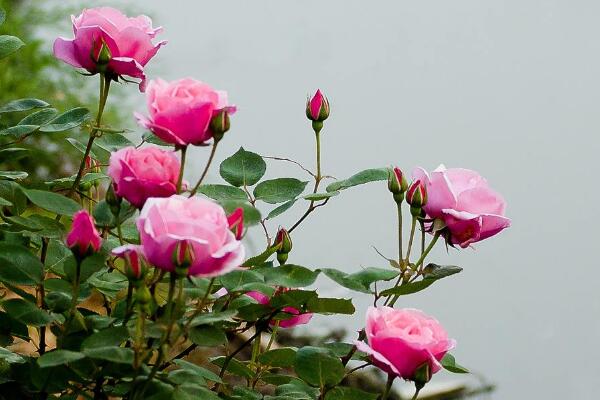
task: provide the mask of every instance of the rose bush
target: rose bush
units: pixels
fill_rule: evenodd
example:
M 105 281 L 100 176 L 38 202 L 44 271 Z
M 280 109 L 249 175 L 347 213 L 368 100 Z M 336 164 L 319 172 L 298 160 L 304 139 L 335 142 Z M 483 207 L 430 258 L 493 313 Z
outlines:
M 34 135 L 73 130 L 69 142 L 82 153 L 79 167 L 72 176 L 57 177 L 44 188 L 30 186 L 27 171 L 0 171 L 0 284 L 6 296 L 0 299 L 0 393 L 27 399 L 171 399 L 292 400 L 387 399 L 397 377 L 415 383 L 414 398 L 440 368 L 456 373 L 468 372 L 448 353 L 455 345 L 438 321 L 417 310 L 392 308 L 400 298 L 426 289 L 438 281 L 461 272 L 461 267 L 425 262 L 439 239 L 464 248 L 500 232 L 511 223 L 504 214 L 505 202 L 472 170 L 438 168 L 430 174 L 417 168 L 410 186 L 401 168 L 372 168 L 324 186 L 321 133 L 331 112 L 329 102 L 320 90 L 306 102 L 306 111 L 315 139 L 315 170 L 300 166 L 313 182 L 291 177 L 264 178 L 271 158 L 241 148 L 219 165 L 220 182 L 205 183 L 220 140 L 240 140 L 229 131 L 235 107 L 228 104 L 226 95 L 197 80 L 151 81 L 146 95 L 149 117 L 135 116 L 152 134 L 124 136 L 124 131 L 104 124 L 104 109 L 111 106 L 110 83 L 124 75 L 145 80 L 143 68 L 161 46 L 152 42 L 158 32 L 147 17 L 130 18 L 111 8 L 86 9 L 73 20 L 75 39 L 57 39 L 54 49 L 57 58 L 100 77 L 100 96 L 94 117 L 82 106 L 59 114 L 44 100 L 25 98 L 0 106 L 0 115 L 9 114 L 19 124 L 2 128 L 1 134 L 13 139 L 2 151 L 24 151 L 12 146 Z M 350 188 L 371 183 L 387 190 L 399 217 L 390 222 L 398 232 L 397 256 L 387 257 L 386 265 L 357 270 L 307 267 L 296 264 L 308 250 L 291 243 L 297 229 Z M 289 348 L 278 343 L 279 330 L 300 325 L 313 330 L 313 315 L 354 315 L 353 299 L 332 297 L 313 286 L 320 274 L 349 290 L 373 298 L 365 326 L 356 340 L 324 342 L 317 339 L 310 345 Z M 370 365 L 389 376 L 381 394 L 346 385 L 349 376 Z M 183 183 L 188 145 L 211 145 L 201 175 L 193 187 Z M 265 246 L 247 255 L 246 232 L 257 228 L 264 234 Z M 2 35 L 0 58 L 11 56 L 23 43 L 14 36 Z M 305 210 L 293 221 L 286 212 L 294 207 Z M 420 251 L 413 244 L 419 226 L 421 233 Z M 410 231 L 402 221 L 410 212 Z M 434 234 L 427 242 L 425 232 Z

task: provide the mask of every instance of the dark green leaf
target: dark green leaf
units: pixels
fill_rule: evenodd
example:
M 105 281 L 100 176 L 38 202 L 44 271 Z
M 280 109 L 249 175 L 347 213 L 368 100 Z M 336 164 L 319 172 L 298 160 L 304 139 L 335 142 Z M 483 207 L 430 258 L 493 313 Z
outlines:
M 0 197 L 10 202 L 14 205 L 10 209 L 12 215 L 20 215 L 27 207 L 27 199 L 20 185 L 12 181 L 0 180 Z
M 250 378 L 250 377 L 254 376 L 254 372 L 242 362 L 234 358 L 230 360 L 230 361 L 225 370 L 232 374 L 246 378 Z M 220 357 L 216 357 L 209 359 L 212 363 L 220 367 L 223 367 L 226 357 L 222 356 L 218 356 Z
M 32 189 L 23 190 L 28 199 L 37 206 L 60 215 L 72 215 L 80 209 L 80 205 L 78 203 L 71 199 L 59 194 L 42 190 Z
M 306 346 L 297 351 L 294 366 L 296 372 L 300 378 L 309 384 L 316 387 L 322 387 L 337 385 L 343 378 L 345 373 L 345 369 L 340 359 L 334 355 L 331 350 L 323 348 L 310 346 Z
M 433 279 L 435 280 L 444 278 L 461 272 L 464 269 L 458 266 L 446 265 L 441 265 L 430 263 L 424 269 L 423 274 L 425 279 Z
M 244 226 L 250 226 L 257 225 L 260 221 L 262 217 L 261 216 L 260 211 L 247 202 L 243 201 L 229 200 L 221 203 L 221 205 L 229 215 L 231 213 L 236 209 L 240 207 L 244 210 Z
M 4 348 L 0 347 L 0 360 L 4 360 L 10 364 L 17 363 L 24 363 L 27 361 L 22 356 L 12 352 L 11 351 Z
M 220 174 L 223 179 L 234 186 L 240 187 L 245 185 L 247 186 L 251 186 L 257 183 L 262 177 L 266 170 L 266 164 L 260 155 L 247 151 L 242 148 L 240 148 L 236 153 L 222 162 L 220 166 Z
M 314 298 L 309 301 L 307 305 L 308 311 L 321 314 L 346 314 L 351 315 L 356 311 L 350 299 L 324 298 Z
M 98 359 L 112 362 L 116 363 L 129 364 L 133 363 L 134 355 L 134 351 L 130 348 L 116 347 L 100 347 L 96 348 L 84 349 L 83 352 L 86 356 L 94 359 Z
M 60 365 L 65 365 L 70 363 L 84 358 L 85 356 L 83 353 L 66 350 L 59 349 L 51 352 L 46 353 L 37 359 L 37 362 L 40 368 L 54 367 Z
M 303 192 L 308 182 L 299 180 L 294 178 L 280 178 L 276 179 L 263 181 L 256 186 L 253 193 L 255 198 L 271 204 L 283 203 L 294 199 Z
M 326 199 L 332 197 L 336 196 L 341 192 L 337 191 L 331 191 L 333 192 L 319 193 L 313 193 L 303 196 L 304 199 L 311 201 L 317 201 Z
M 0 108 L 0 113 L 15 112 L 27 111 L 36 108 L 43 108 L 49 106 L 47 102 L 37 99 L 29 98 L 21 99 L 12 101 L 1 107 Z
M 38 308 L 36 304 L 27 301 L 22 299 L 11 299 L 2 302 L 2 306 L 7 313 L 13 318 L 18 321 L 28 325 L 39 326 L 43 326 L 51 322 L 53 319 L 48 313 Z
M 57 109 L 51 108 L 46 108 L 33 113 L 23 118 L 17 125 L 29 125 L 40 126 L 45 124 L 55 118 L 58 113 Z
M 28 174 L 27 172 L 21 171 L 0 171 L 0 179 L 13 180 L 21 180 L 27 178 Z
M 124 147 L 133 146 L 134 144 L 128 139 L 124 136 L 120 134 L 116 133 L 105 133 L 93 143 L 97 146 L 107 152 L 111 153 L 120 149 Z
M 84 340 L 81 345 L 82 350 L 87 350 L 97 348 L 111 347 L 118 346 L 129 338 L 129 333 L 126 327 L 122 326 L 117 327 L 113 327 L 105 329 L 93 334 Z
M 193 372 L 197 375 L 207 380 L 221 383 L 222 381 L 220 377 L 211 371 L 207 369 L 194 364 L 184 360 L 178 359 L 173 361 L 175 364 L 184 369 L 189 370 Z
M 288 347 L 284 347 L 267 351 L 263 353 L 258 357 L 258 361 L 263 364 L 273 367 L 289 367 L 293 365 L 295 360 L 296 354 L 296 350 Z
M 40 132 L 59 132 L 68 130 L 78 126 L 82 124 L 90 115 L 88 110 L 82 107 L 78 107 L 65 112 L 59 115 L 40 128 Z
M 445 369 L 451 372 L 456 373 L 469 373 L 469 370 L 464 367 L 463 367 L 456 363 L 455 357 L 451 354 L 450 353 L 446 353 L 440 362 Z
M 264 275 L 266 283 L 292 288 L 305 287 L 311 285 L 316 279 L 318 275 L 319 271 L 312 271 L 307 268 L 296 265 L 288 264 L 277 267 L 269 268 L 259 268 L 254 270 Z
M 354 175 L 347 179 L 339 181 L 334 182 L 330 184 L 326 187 L 326 192 L 333 192 L 347 189 L 351 187 L 371 182 L 378 181 L 383 181 L 388 179 L 389 172 L 388 168 L 378 168 L 376 169 L 370 169 L 364 170 Z
M 24 44 L 20 39 L 14 36 L 4 35 L 0 35 L 0 60 L 6 57 L 20 49 Z
M 0 131 L 0 135 L 13 135 L 16 139 L 20 139 L 38 130 L 40 126 L 36 125 L 17 125 Z
M 211 324 L 216 322 L 227 321 L 231 321 L 233 316 L 236 314 L 236 310 L 228 310 L 221 312 L 215 312 L 205 313 L 201 314 L 193 319 L 190 326 L 194 326 Z
M 250 270 L 235 270 L 227 274 L 220 277 L 220 281 L 223 287 L 225 287 L 228 291 L 232 291 L 239 290 L 239 286 L 240 287 L 249 283 L 258 282 L 264 283 L 264 279 L 262 275 L 254 271 Z
M 212 347 L 217 346 L 223 344 L 227 342 L 227 338 L 224 331 L 222 329 L 209 325 L 202 325 L 191 328 L 189 333 L 189 337 L 192 342 L 200 346 L 208 347 Z
M 242 265 L 242 266 L 246 267 L 259 266 L 265 263 L 270 257 L 273 254 L 277 251 L 277 246 L 270 246 L 262 253 L 256 256 L 248 258 Z
M 266 219 L 272 219 L 282 214 L 289 209 L 296 203 L 297 199 L 293 199 L 293 200 L 288 201 L 270 211 Z
M 415 293 L 425 289 L 435 282 L 437 280 L 431 279 L 422 279 L 424 280 L 417 281 L 410 283 L 403 284 L 399 286 L 382 291 L 380 295 L 384 296 L 397 295 L 405 295 Z
M 5 22 L 6 14 L 5 10 L 0 7 L 0 25 L 1 25 Z
M 325 397 L 325 400 L 377 400 L 380 394 L 369 393 L 356 388 L 348 387 L 336 387 L 328 391 Z
M 44 274 L 44 267 L 38 258 L 30 251 L 26 248 L 22 246 L 11 244 L 0 243 L 0 281 L 14 285 L 34 286 L 42 282 Z
M 247 202 L 247 196 L 245 192 L 237 187 L 225 185 L 215 184 L 208 184 L 206 185 L 201 185 L 198 190 L 198 193 L 204 194 L 206 196 L 219 202 L 222 202 L 232 200 L 242 201 Z

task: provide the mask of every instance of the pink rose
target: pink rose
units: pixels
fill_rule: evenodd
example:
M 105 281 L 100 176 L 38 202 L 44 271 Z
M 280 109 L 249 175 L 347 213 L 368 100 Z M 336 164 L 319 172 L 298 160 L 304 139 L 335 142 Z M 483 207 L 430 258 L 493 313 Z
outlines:
M 503 198 L 489 187 L 487 181 L 476 172 L 468 169 L 456 168 L 447 169 L 442 164 L 429 175 L 423 168 L 416 168 L 413 172 L 414 178 L 420 180 L 425 186 L 427 194 L 427 204 L 423 207 L 429 218 L 443 219 L 450 234 L 450 244 L 457 244 L 463 248 L 492 236 L 510 226 L 510 220 L 504 216 L 506 204 Z
M 124 198 L 137 208 L 141 208 L 149 197 L 169 197 L 177 192 L 177 182 L 181 166 L 178 156 L 172 151 L 163 150 L 156 147 L 146 147 L 138 149 L 134 147 L 126 147 L 111 154 L 108 170 L 108 174 L 113 179 L 115 192 L 119 196 Z
M 307 118 L 313 121 L 321 122 L 327 119 L 330 112 L 330 108 L 328 100 L 322 93 L 319 88 L 313 96 L 313 97 L 307 100 L 306 111 Z
M 396 309 L 383 306 L 381 307 L 369 307 L 367 312 L 366 333 L 368 344 L 361 341 L 356 342 L 357 349 L 368 354 L 375 365 L 387 373 L 395 375 L 407 380 L 414 380 L 416 370 L 427 362 L 431 374 L 438 372 L 441 367 L 440 361 L 447 352 L 455 346 L 455 341 L 448 338 L 447 333 L 438 321 L 418 310 L 412 309 Z
M 180 146 L 193 145 L 202 145 L 212 137 L 209 125 L 213 116 L 224 110 L 231 114 L 235 112 L 235 106 L 228 105 L 227 94 L 223 91 L 217 91 L 205 83 L 189 78 L 169 82 L 159 79 L 150 81 L 146 95 L 149 118 L 137 113 L 135 115 L 141 125 L 150 130 L 165 142 Z
M 140 79 L 140 91 L 144 91 L 145 83 L 144 67 L 166 41 L 162 41 L 155 45 L 151 41 L 163 28 L 152 28 L 152 22 L 150 18 L 144 15 L 133 18 L 128 17 L 118 10 L 108 7 L 100 7 L 89 9 L 84 9 L 78 17 L 72 16 L 74 39 L 57 38 L 54 43 L 54 55 L 59 59 L 77 68 L 83 68 L 93 74 L 104 70 L 115 79 L 119 76 L 127 76 Z
M 313 314 L 311 313 L 307 313 L 301 314 L 299 310 L 293 307 L 283 307 L 282 312 L 287 313 L 293 316 L 291 318 L 283 320 L 279 320 L 279 327 L 284 328 L 290 328 L 299 325 L 307 324 L 312 318 Z M 254 299 L 260 304 L 266 305 L 270 302 L 270 298 L 266 295 L 262 293 L 256 291 L 246 292 L 246 295 Z M 278 321 L 271 320 L 269 325 L 275 325 Z
M 71 229 L 66 238 L 66 244 L 77 256 L 82 257 L 95 253 L 100 249 L 102 241 L 100 235 L 95 226 L 93 217 L 86 210 L 80 210 L 74 214 Z
M 152 265 L 161 269 L 169 271 L 175 270 L 173 253 L 181 247 L 180 243 L 184 242 L 191 246 L 189 250 L 191 261 L 188 274 L 193 276 L 210 277 L 222 275 L 235 269 L 244 261 L 244 249 L 241 243 L 230 230 L 225 212 L 221 206 L 209 200 L 198 197 L 189 198 L 178 195 L 174 195 L 168 198 L 151 198 L 147 200 L 137 220 L 137 226 L 139 230 L 142 250 L 146 260 Z

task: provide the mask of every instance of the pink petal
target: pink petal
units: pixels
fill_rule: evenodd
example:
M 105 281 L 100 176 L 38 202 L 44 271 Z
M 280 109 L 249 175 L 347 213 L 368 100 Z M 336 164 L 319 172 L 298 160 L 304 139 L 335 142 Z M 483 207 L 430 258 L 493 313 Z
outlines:
M 459 194 L 457 203 L 456 210 L 460 211 L 464 211 L 475 214 L 489 214 L 504 215 L 506 203 L 500 195 L 487 187 L 475 187 L 464 191 Z

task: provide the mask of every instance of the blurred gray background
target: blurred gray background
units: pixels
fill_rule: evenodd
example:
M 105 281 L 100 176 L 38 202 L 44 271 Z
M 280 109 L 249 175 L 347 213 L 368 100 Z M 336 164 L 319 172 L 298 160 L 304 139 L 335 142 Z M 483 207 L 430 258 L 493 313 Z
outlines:
M 149 65 L 149 76 L 170 79 L 191 76 L 227 91 L 239 108 L 217 157 L 218 163 L 241 146 L 263 154 L 291 157 L 313 168 L 313 136 L 304 112 L 306 95 L 320 87 L 330 99 L 332 112 L 323 132 L 323 171 L 342 179 L 364 168 L 397 165 L 409 172 L 416 164 L 431 170 L 441 163 L 478 170 L 506 199 L 513 226 L 498 236 L 475 245 L 475 249 L 445 251 L 440 245 L 431 260 L 464 266 L 463 274 L 440 282 L 421 294 L 404 297 L 397 305 L 420 308 L 439 319 L 459 344 L 454 352 L 459 362 L 499 385 L 493 399 L 594 399 L 599 366 L 600 306 L 598 291 L 600 267 L 592 255 L 599 237 L 594 228 L 600 215 L 596 204 L 600 191 L 596 182 L 600 99 L 600 3 L 596 1 L 560 0 L 321 1 L 126 1 L 132 9 L 152 15 L 156 24 L 166 27 L 162 37 L 170 41 Z M 396 254 L 395 210 L 384 184 L 373 184 L 346 191 L 317 212 L 295 232 L 292 262 L 311 267 L 333 267 L 352 272 L 363 266 L 385 266 L 385 262 L 371 248 L 372 244 L 389 256 Z M 370 298 L 336 288 L 323 278 L 319 285 L 330 295 L 355 296 L 356 316 L 314 320 L 310 327 L 317 331 L 346 326 L 350 337 L 363 325 L 363 316 Z M 191 182 L 198 177 L 208 154 L 207 148 L 195 148 L 187 177 Z M 304 176 L 300 168 L 273 161 L 268 168 L 268 176 Z M 296 220 L 305 207 L 300 205 L 270 225 L 271 232 Z M 440 373 L 433 382 L 460 381 L 465 377 Z M 131 89 L 136 110 L 144 110 L 143 96 Z M 263 245 L 260 230 L 255 229 L 248 247 Z M 209 176 L 211 182 L 220 182 L 216 163 Z

